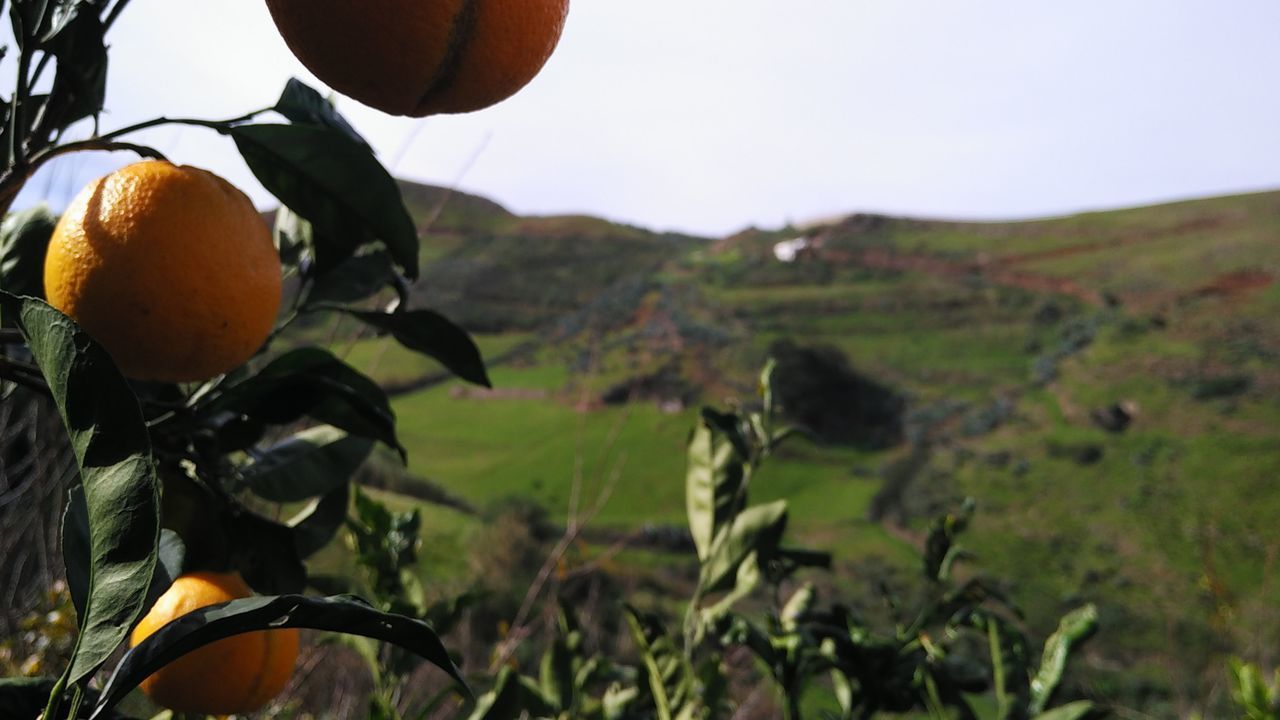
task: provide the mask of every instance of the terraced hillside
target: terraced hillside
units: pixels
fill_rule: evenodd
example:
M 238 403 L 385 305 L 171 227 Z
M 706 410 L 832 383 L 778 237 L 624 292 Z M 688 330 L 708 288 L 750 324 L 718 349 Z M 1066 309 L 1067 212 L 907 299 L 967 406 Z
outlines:
M 807 541 L 835 552 L 841 590 L 874 603 L 876 581 L 893 579 L 929 516 L 970 494 L 980 508 L 971 544 L 983 571 L 1008 579 L 1033 631 L 1043 637 L 1062 610 L 1091 599 L 1102 609 L 1103 627 L 1076 674 L 1077 689 L 1159 717 L 1215 708 L 1223 699 L 1222 656 L 1236 652 L 1275 665 L 1280 646 L 1280 612 L 1274 602 L 1280 509 L 1280 278 L 1280 193 L 1265 193 L 1020 223 L 961 223 L 857 215 L 813 227 L 747 231 L 720 241 L 659 234 L 590 218 L 519 218 L 485 199 L 410 186 L 406 195 L 427 232 L 420 295 L 476 333 L 494 367 L 494 392 L 418 383 L 437 369 L 380 339 L 353 337 L 334 327 L 342 353 L 383 382 L 403 389 L 394 402 L 414 464 L 407 471 L 481 513 L 433 508 L 429 575 L 460 582 L 465 567 L 451 551 L 484 532 L 483 511 L 521 497 L 557 516 L 607 486 L 612 495 L 592 524 L 607 538 L 640 526 L 680 528 L 683 510 L 683 443 L 699 404 L 753 403 L 754 374 L 768 355 L 780 355 L 790 407 L 815 433 L 764 470 L 757 493 L 792 500 L 794 526 Z M 619 574 L 680 567 L 680 557 L 625 556 Z M 785 241 L 795 257 L 783 263 L 777 245 Z M 585 563 L 605 544 L 584 549 Z

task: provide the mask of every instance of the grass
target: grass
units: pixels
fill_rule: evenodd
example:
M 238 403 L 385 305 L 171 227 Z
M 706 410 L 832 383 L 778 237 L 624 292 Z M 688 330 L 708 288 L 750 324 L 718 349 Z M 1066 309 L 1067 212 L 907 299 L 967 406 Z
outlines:
M 557 513 L 568 507 L 574 475 L 579 476 L 590 499 L 615 471 L 619 476 L 612 499 L 599 516 L 600 523 L 678 522 L 683 512 L 683 445 L 693 414 L 665 415 L 646 405 L 600 411 L 587 416 L 555 401 L 504 399 L 481 400 L 454 398 L 443 388 L 398 399 L 394 404 L 405 445 L 414 448 L 412 472 L 426 476 L 481 508 L 514 496 L 533 501 Z M 545 369 L 495 373 L 499 386 L 503 378 L 546 375 Z
M 908 488 L 915 509 L 973 495 L 981 508 L 965 541 L 982 572 L 1007 579 L 1034 635 L 1051 633 L 1061 613 L 1085 600 L 1099 602 L 1105 623 L 1092 657 L 1126 672 L 1078 668 L 1102 694 L 1146 708 L 1166 708 L 1176 682 L 1193 695 L 1207 692 L 1207 674 L 1230 636 L 1226 613 L 1262 602 L 1277 537 L 1280 413 L 1280 282 L 1231 299 L 1185 296 L 1223 272 L 1249 267 L 1280 275 L 1280 192 L 1021 223 L 888 223 L 870 241 L 957 259 L 1008 256 L 1096 244 L 1089 250 L 1024 263 L 1019 270 L 1075 280 L 1089 289 L 1121 293 L 1125 304 L 1106 312 L 1067 298 L 1050 298 L 969 278 L 777 264 L 767 256 L 771 243 L 792 233 L 753 232 L 713 245 L 668 243 L 671 256 L 632 300 L 604 306 L 607 318 L 514 364 L 491 367 L 495 388 L 528 392 L 464 398 L 450 384 L 396 397 L 393 404 L 414 475 L 430 479 L 481 509 L 516 497 L 542 505 L 553 519 L 564 517 L 577 477 L 584 506 L 616 475 L 618 479 L 595 525 L 620 528 L 684 522 L 684 444 L 697 410 L 665 414 L 651 401 L 582 411 L 576 405 L 616 383 L 654 371 L 676 352 L 652 339 L 656 328 L 679 327 L 686 336 L 675 363 L 704 392 L 698 402 L 723 406 L 731 396 L 750 401 L 754 375 L 772 340 L 836 345 L 856 369 L 907 394 L 917 406 L 958 400 L 980 409 L 1002 396 L 1014 402 L 1013 415 L 987 433 L 938 441 L 926 472 Z M 881 483 L 876 472 L 900 451 L 866 453 L 798 441 L 770 460 L 752 484 L 753 502 L 787 498 L 795 540 L 834 552 L 839 566 L 874 555 L 899 568 L 918 562 L 907 538 L 923 529 L 928 517 L 914 509 L 904 533 L 865 519 Z M 469 248 L 454 242 L 442 255 L 492 281 L 519 276 L 492 304 L 487 320 L 502 316 L 502 304 L 550 277 L 569 284 L 587 275 L 613 238 L 634 258 L 652 263 L 662 243 L 633 228 L 573 217 L 494 221 L 487 229 L 507 236 Z M 346 348 L 347 359 L 383 383 L 395 384 L 438 370 L 434 363 L 375 339 Z M 462 553 L 478 521 L 436 508 L 429 520 L 432 548 L 423 568 L 465 574 Z M 1056 378 L 1045 387 L 1032 384 L 1032 363 L 1062 341 L 1063 328 L 1074 321 L 1097 321 L 1093 342 L 1060 361 Z M 1089 419 L 1090 410 L 1124 400 L 1137 405 L 1132 425 L 1123 433 L 1106 433 Z M 1253 384 L 1236 395 L 1196 400 L 1196 380 L 1245 372 Z M 522 332 L 477 335 L 488 358 L 543 335 Z M 635 549 L 616 558 L 617 567 L 658 570 L 675 559 Z M 1092 446 L 1102 453 L 1091 465 L 1072 460 L 1072 450 Z M 1064 315 L 1056 322 L 1036 317 L 1050 303 Z M 725 331 L 715 342 L 698 338 L 699 327 Z M 611 278 L 627 269 L 612 260 L 603 266 Z M 582 287 L 605 292 L 594 278 Z M 580 371 L 589 355 L 594 372 Z

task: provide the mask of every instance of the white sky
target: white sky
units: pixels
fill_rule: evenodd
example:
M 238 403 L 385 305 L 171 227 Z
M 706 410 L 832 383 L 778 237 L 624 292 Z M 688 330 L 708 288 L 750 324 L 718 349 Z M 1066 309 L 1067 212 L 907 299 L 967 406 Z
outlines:
M 855 210 L 970 218 L 1027 217 L 1280 186 L 1280 3 L 1275 0 L 972 0 L 574 0 L 559 51 L 529 87 L 506 103 L 473 114 L 417 120 L 385 116 L 342 97 L 337 104 L 399 176 L 477 191 L 525 214 L 584 212 L 651 227 L 720 236 L 750 224 L 767 227 Z M 261 0 L 134 0 L 108 39 L 113 46 L 106 130 L 154 116 L 228 118 L 272 104 L 290 75 L 320 85 L 286 50 Z M 170 127 L 141 136 L 177 162 L 209 168 L 242 186 L 264 207 L 273 204 L 242 165 L 231 142 L 203 129 Z M 34 182 L 24 200 L 48 195 L 56 204 L 86 182 L 133 156 L 72 156 Z

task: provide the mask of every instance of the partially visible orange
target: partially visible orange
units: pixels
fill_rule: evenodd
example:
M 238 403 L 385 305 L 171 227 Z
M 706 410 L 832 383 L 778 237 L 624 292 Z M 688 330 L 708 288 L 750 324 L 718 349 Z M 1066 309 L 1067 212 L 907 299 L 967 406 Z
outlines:
M 44 263 L 45 295 L 52 305 L 73 318 L 108 351 L 124 374 L 135 379 L 174 382 L 201 381 L 235 368 L 250 358 L 265 341 L 276 319 L 281 295 L 281 265 L 268 228 L 248 197 L 225 180 L 204 170 L 156 160 L 132 164 L 91 183 L 72 201 L 55 228 Z
M 250 713 L 262 707 L 283 690 L 292 674 L 298 653 L 299 637 L 296 628 L 247 633 L 228 637 L 197 649 L 168 664 L 142 682 L 141 688 L 157 704 L 178 712 L 220 715 Z M 252 595 L 252 591 L 238 574 L 198 572 L 178 577 L 133 631 L 130 644 L 134 646 L 173 620 L 202 607 Z
M 337 91 L 386 113 L 421 117 L 432 114 L 469 112 L 495 104 L 523 88 L 541 69 L 558 43 L 568 9 L 567 0 L 302 0 L 267 0 L 267 5 L 282 36 L 295 55 L 318 78 Z

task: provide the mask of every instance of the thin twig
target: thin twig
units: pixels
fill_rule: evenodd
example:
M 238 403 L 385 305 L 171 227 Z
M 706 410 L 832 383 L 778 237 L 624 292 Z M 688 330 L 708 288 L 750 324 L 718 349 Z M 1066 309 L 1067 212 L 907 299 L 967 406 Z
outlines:
M 0 378 L 4 379 L 45 394 L 50 394 L 50 390 L 38 368 L 10 359 L 0 354 Z
M 125 7 L 129 4 L 130 0 L 118 0 L 114 7 L 110 11 L 102 23 L 104 33 L 111 28 Z
M 491 666 L 491 670 L 495 671 L 506 663 L 522 640 L 529 635 L 527 623 L 534 604 L 554 571 L 570 547 L 577 541 L 586 525 L 601 511 L 610 498 L 614 489 L 621 478 L 627 455 L 623 453 L 619 458 L 592 506 L 583 517 L 566 528 L 565 532 L 546 559 L 526 594 L 507 635 Z M 617 425 L 622 425 L 629 416 L 629 412 L 624 414 Z M 611 442 L 616 442 L 620 429 L 612 435 Z
M 71 142 L 48 149 L 33 156 L 30 164 L 28 175 L 32 174 L 42 164 L 56 157 L 74 152 L 95 150 L 100 151 L 131 151 L 143 157 L 165 160 L 165 156 L 157 150 L 146 146 L 100 138 L 91 138 L 84 140 Z

